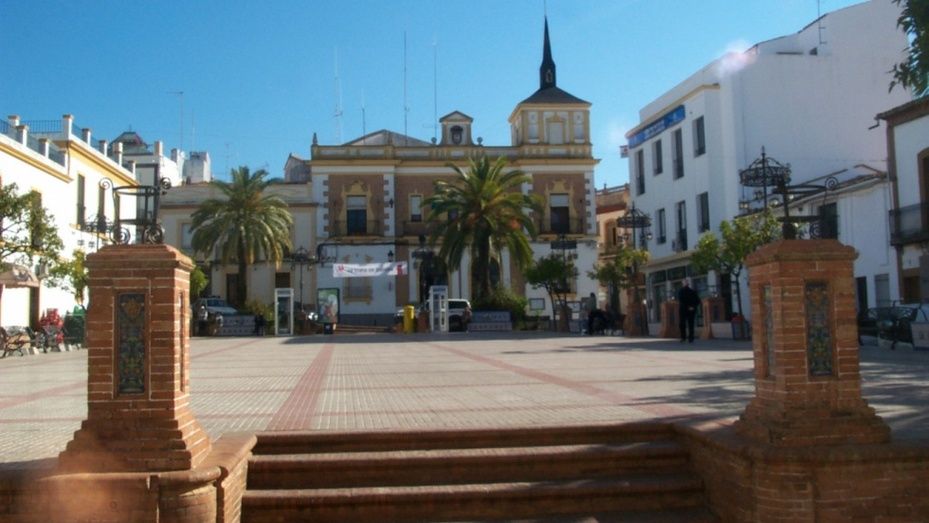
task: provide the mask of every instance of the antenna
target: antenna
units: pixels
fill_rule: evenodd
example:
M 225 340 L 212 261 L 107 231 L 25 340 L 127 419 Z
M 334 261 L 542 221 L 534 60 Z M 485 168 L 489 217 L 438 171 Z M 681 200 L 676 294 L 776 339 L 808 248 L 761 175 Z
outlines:
M 184 91 L 172 91 L 167 93 L 169 94 L 178 95 L 179 105 L 179 150 L 183 152 L 183 137 L 184 133 L 183 131 L 184 125 L 183 120 L 184 110 L 184 106 L 183 102 L 184 98 Z
M 434 85 L 434 115 L 433 122 L 434 132 L 433 139 L 437 140 L 438 133 L 437 110 L 437 35 L 434 34 L 433 42 L 432 47 L 433 45 Z
M 342 102 L 341 83 L 339 74 L 338 59 L 338 51 L 335 47 L 334 54 L 335 74 L 334 79 L 336 99 L 336 105 L 334 110 L 336 142 L 338 144 L 342 144 L 342 117 L 343 113 L 342 106 Z
M 362 92 L 361 110 L 362 114 L 362 126 L 363 130 L 362 135 L 362 145 L 365 145 L 367 133 L 366 132 L 366 113 L 365 94 L 363 89 Z
M 407 34 L 404 30 L 403 37 L 403 109 L 404 131 L 404 137 L 405 145 L 408 145 L 408 115 L 409 109 L 407 95 Z
M 823 36 L 823 30 L 824 28 L 822 24 L 821 5 L 821 0 L 817 0 L 817 18 L 818 32 L 819 44 L 820 46 L 824 44 Z

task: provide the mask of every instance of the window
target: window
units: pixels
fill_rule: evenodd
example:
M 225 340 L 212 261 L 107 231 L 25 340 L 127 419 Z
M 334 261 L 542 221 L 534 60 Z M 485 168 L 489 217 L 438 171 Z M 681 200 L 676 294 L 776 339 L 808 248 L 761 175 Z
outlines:
M 677 179 L 684 176 L 683 159 L 683 147 L 682 130 L 678 129 L 672 133 L 673 143 L 673 166 L 674 178 Z
M 641 195 L 645 193 L 644 161 L 644 151 L 640 149 L 636 152 L 635 158 L 636 180 L 636 194 Z
M 666 214 L 664 208 L 658 210 L 656 215 L 657 229 L 657 237 L 656 242 L 659 244 L 663 244 L 667 241 L 666 230 Z
M 288 272 L 275 272 L 275 288 L 291 288 L 291 274 Z
M 819 237 L 823 239 L 838 239 L 838 223 L 837 204 L 834 202 L 821 206 L 819 209 L 820 221 L 820 232 Z
M 695 120 L 693 125 L 694 135 L 694 155 L 695 157 L 703 155 L 706 152 L 704 117 L 701 116 Z
M 193 235 L 190 223 L 183 223 L 181 226 L 181 251 L 192 251 L 192 237 Z
M 559 234 L 565 234 L 570 232 L 569 194 L 550 194 L 550 223 L 551 227 L 550 231 Z
M 557 145 L 564 144 L 565 140 L 564 135 L 564 121 L 560 119 L 554 119 L 547 121 L 546 131 L 548 144 Z
M 77 209 L 76 207 L 77 217 L 76 222 L 78 226 L 84 227 L 85 223 L 85 214 L 86 210 L 85 203 L 85 177 L 79 174 L 77 178 Z
M 347 196 L 347 203 L 346 219 L 347 223 L 347 235 L 362 235 L 367 234 L 367 208 L 365 196 Z
M 687 234 L 686 211 L 686 201 L 681 201 L 676 203 L 675 207 L 676 221 L 676 251 L 683 251 L 687 250 Z
M 422 222 L 422 213 L 421 209 L 422 197 L 421 195 L 412 195 L 410 198 L 410 222 Z
M 654 175 L 662 174 L 663 170 L 662 144 L 661 140 L 656 140 L 653 145 L 653 155 Z
M 697 199 L 698 219 L 698 232 L 702 233 L 710 230 L 710 220 L 709 207 L 708 192 L 705 192 L 698 195 Z
M 372 278 L 368 277 L 363 278 L 345 278 L 343 289 L 343 294 L 347 302 L 348 301 L 366 301 L 371 299 L 372 295 Z
M 97 217 L 97 227 L 98 231 L 102 231 L 106 228 L 105 205 L 106 189 L 102 186 L 98 186 Z
M 874 276 L 874 284 L 875 290 L 876 306 L 881 307 L 886 307 L 891 305 L 889 275 L 887 274 L 879 274 Z

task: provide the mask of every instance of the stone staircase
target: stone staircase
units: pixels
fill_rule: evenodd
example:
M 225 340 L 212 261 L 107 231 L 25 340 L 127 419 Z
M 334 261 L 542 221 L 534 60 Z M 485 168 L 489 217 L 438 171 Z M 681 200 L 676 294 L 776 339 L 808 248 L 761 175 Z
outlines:
M 242 522 L 377 522 L 498 521 L 654 523 L 719 521 L 705 507 L 702 481 L 691 471 L 688 454 L 670 427 L 656 422 L 624 425 L 524 429 L 337 433 L 261 433 L 249 463 L 247 488 L 242 505 Z

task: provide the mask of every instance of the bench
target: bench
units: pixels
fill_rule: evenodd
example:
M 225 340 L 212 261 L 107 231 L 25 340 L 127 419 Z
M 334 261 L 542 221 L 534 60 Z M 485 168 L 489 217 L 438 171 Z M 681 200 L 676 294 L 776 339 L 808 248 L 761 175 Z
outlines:
M 27 327 L 9 327 L 5 328 L 0 328 L 0 358 L 4 358 L 8 355 L 18 351 L 20 356 L 24 355 L 23 347 L 35 345 L 35 337 L 31 330 Z

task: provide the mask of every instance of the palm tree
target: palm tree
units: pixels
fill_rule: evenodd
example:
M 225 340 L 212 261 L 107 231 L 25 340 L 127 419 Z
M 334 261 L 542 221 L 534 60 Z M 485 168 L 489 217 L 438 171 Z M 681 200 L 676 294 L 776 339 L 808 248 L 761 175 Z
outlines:
M 522 184 L 531 182 L 529 176 L 519 170 L 504 171 L 506 159 L 501 157 L 492 163 L 485 155 L 475 158 L 470 158 L 467 171 L 449 163 L 457 175 L 453 180 L 440 180 L 435 182 L 433 195 L 424 200 L 431 208 L 427 219 L 434 227 L 431 237 L 432 245 L 440 243 L 439 257 L 450 267 L 460 267 L 464 251 L 469 251 L 474 265 L 472 273 L 476 281 L 476 299 L 489 296 L 491 291 L 491 269 L 493 260 L 499 261 L 500 254 L 505 248 L 519 267 L 528 267 L 533 260 L 529 237 L 535 237 L 535 227 L 529 214 L 529 210 L 541 210 L 541 204 L 538 196 L 522 194 Z
M 247 298 L 247 267 L 263 257 L 270 261 L 280 261 L 287 250 L 291 249 L 290 230 L 293 220 L 285 202 L 278 196 L 263 193 L 270 183 L 266 178 L 269 174 L 263 169 L 250 173 L 248 167 L 242 166 L 231 171 L 232 182 L 214 180 L 209 183 L 221 192 L 224 197 L 205 200 L 193 214 L 192 231 L 192 246 L 197 253 L 208 256 L 215 251 L 223 264 L 237 263 L 238 273 L 236 291 L 240 306 Z

